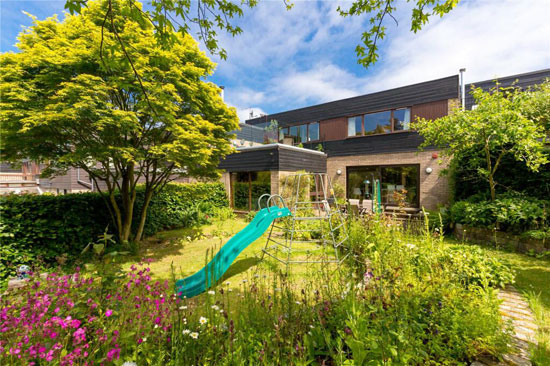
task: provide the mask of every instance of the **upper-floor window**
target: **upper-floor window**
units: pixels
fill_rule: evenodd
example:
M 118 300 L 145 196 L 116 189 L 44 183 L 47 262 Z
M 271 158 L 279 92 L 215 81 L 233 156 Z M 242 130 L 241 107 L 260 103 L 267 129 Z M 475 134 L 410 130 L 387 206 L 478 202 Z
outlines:
M 348 136 L 358 136 L 362 135 L 362 117 L 360 116 L 354 116 L 356 117 L 352 117 L 348 118 Z
M 280 140 L 283 140 L 283 138 L 292 138 L 294 144 L 297 144 L 319 140 L 319 122 L 312 122 L 314 123 L 303 124 L 280 129 Z
M 364 127 L 365 135 L 377 134 L 388 133 L 392 131 L 391 122 L 391 111 L 385 111 L 381 112 L 371 113 L 364 115 Z
M 308 125 L 308 141 L 315 141 L 319 140 L 319 124 L 320 123 L 316 122 Z
M 398 131 L 410 130 L 411 112 L 410 108 L 400 108 L 398 109 L 388 110 L 379 112 L 369 113 L 362 116 L 348 117 L 348 136 L 354 136 L 382 134 Z
M 393 111 L 393 121 L 394 131 L 395 131 L 410 130 L 411 112 L 410 108 L 400 108 L 402 109 L 397 109 Z

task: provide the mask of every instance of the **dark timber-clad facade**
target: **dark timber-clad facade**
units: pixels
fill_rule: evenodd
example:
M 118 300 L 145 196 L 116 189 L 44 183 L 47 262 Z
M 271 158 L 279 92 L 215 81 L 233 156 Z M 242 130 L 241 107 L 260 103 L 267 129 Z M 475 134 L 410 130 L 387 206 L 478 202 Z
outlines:
M 273 131 L 273 121 L 277 122 L 279 131 L 278 144 L 249 147 L 241 147 L 238 152 L 227 157 L 219 166 L 226 171 L 224 179 L 233 199 L 237 188 L 244 192 L 248 183 L 248 209 L 254 209 L 253 198 L 258 195 L 258 189 L 263 183 L 265 192 L 269 178 L 271 193 L 278 193 L 280 178 L 294 171 L 327 172 L 336 186 L 340 185 L 345 192 L 346 198 L 360 205 L 362 201 L 370 199 L 371 183 L 375 178 L 381 181 L 382 204 L 389 210 L 404 203 L 413 210 L 422 208 L 433 209 L 448 201 L 449 189 L 447 179 L 439 174 L 446 166 L 436 149 L 429 149 L 419 152 L 418 147 L 423 141 L 421 136 L 410 128 L 418 118 L 435 119 L 445 116 L 461 106 L 460 84 L 458 75 L 438 79 L 360 96 L 263 116 L 247 120 L 246 125 L 264 129 L 269 126 Z M 524 89 L 550 78 L 550 69 L 499 78 L 502 86 L 514 85 Z M 472 85 L 488 90 L 494 85 L 494 79 L 466 85 L 465 105 L 469 110 L 475 104 L 468 92 Z M 240 206 L 245 209 L 247 205 L 241 202 Z

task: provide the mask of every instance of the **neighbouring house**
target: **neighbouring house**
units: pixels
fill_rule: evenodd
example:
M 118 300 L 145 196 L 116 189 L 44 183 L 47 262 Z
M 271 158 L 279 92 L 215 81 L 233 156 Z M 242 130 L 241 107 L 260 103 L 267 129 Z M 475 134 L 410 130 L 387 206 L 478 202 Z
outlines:
M 44 178 L 40 176 L 46 165 L 30 161 L 24 161 L 22 164 L 15 166 L 8 163 L 0 163 L 0 194 L 11 194 L 9 193 L 23 194 L 27 193 L 36 194 L 50 193 L 55 194 L 62 194 L 86 192 L 97 192 L 98 188 L 89 176 L 87 172 L 79 168 L 70 168 L 65 174 L 49 178 Z M 174 181 L 182 183 L 187 183 L 195 180 L 191 178 L 178 177 L 174 176 Z M 102 191 L 106 191 L 106 184 L 100 181 Z M 143 178 L 138 182 L 146 182 Z
M 327 172 L 334 185 L 341 187 L 347 199 L 370 199 L 372 181 L 377 178 L 381 184 L 381 201 L 387 210 L 397 209 L 398 203 L 405 203 L 409 210 L 434 209 L 448 202 L 450 190 L 448 179 L 440 174 L 447 165 L 435 148 L 417 149 L 423 140 L 421 136 L 410 128 L 417 118 L 437 119 L 450 113 L 462 104 L 459 75 L 448 77 L 369 94 L 254 118 L 247 120 L 246 125 L 264 129 L 277 120 L 279 131 L 279 143 L 248 147 L 245 141 L 237 148 L 238 152 L 230 155 L 220 163 L 220 168 L 226 170 L 222 177 L 234 209 L 247 210 L 256 209 L 257 198 L 264 193 L 278 194 L 282 177 L 296 171 Z M 550 76 L 550 68 L 539 71 L 499 78 L 501 86 L 514 85 L 523 88 L 540 83 Z M 471 109 L 474 104 L 469 91 L 473 85 L 487 90 L 495 85 L 494 79 L 465 85 L 465 107 Z

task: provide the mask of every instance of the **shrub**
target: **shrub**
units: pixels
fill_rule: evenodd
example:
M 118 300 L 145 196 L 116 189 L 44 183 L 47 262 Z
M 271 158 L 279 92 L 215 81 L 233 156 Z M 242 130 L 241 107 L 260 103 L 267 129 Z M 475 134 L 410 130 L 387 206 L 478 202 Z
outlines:
M 505 231 L 522 232 L 531 229 L 543 228 L 550 224 L 550 202 L 522 197 L 508 197 L 504 196 L 494 201 L 482 201 L 478 202 L 464 201 L 460 201 L 452 205 L 449 211 L 449 218 L 452 223 L 457 224 L 463 224 L 475 227 L 485 227 L 492 228 L 498 225 L 499 229 Z
M 0 224 L 4 226 L 5 235 L 2 239 L 2 246 L 9 246 L 19 252 L 32 253 L 43 258 L 46 263 L 55 263 L 55 258 L 66 254 L 69 260 L 77 258 L 85 246 L 104 232 L 106 227 L 113 227 L 103 199 L 99 193 L 79 193 L 58 196 L 48 195 L 12 195 L 0 197 Z M 151 201 L 147 216 L 145 234 L 150 235 L 164 229 L 189 226 L 204 222 L 213 211 L 214 207 L 229 206 L 222 183 L 198 183 L 196 184 L 169 184 L 157 195 Z M 139 187 L 136 199 L 136 212 L 140 211 L 144 194 L 143 187 Z M 139 218 L 135 217 L 135 227 Z

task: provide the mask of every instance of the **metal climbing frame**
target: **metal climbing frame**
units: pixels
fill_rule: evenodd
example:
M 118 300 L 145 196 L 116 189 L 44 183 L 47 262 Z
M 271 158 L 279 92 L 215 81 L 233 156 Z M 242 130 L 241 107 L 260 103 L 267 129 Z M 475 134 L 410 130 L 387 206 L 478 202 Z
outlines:
M 342 253 L 342 247 L 348 238 L 345 223 L 344 216 L 339 207 L 334 192 L 330 178 L 326 173 L 297 173 L 285 177 L 281 195 L 286 197 L 292 216 L 273 222 L 262 255 L 265 254 L 288 266 L 295 263 L 335 263 L 339 264 L 348 257 L 349 251 Z M 293 245 L 298 243 L 311 243 L 322 250 L 323 256 L 319 259 L 310 260 L 309 256 L 304 260 L 291 260 Z M 299 238 L 301 233 L 310 233 L 310 238 Z M 313 231 L 321 235 L 315 239 L 311 238 Z M 272 197 L 278 197 L 284 206 L 285 201 L 279 194 Z M 332 250 L 334 254 L 326 257 L 327 250 Z M 262 195 L 258 201 L 259 207 L 263 197 L 268 195 Z M 307 225 L 313 222 L 319 222 L 319 225 Z M 281 231 L 277 236 L 274 229 Z M 286 256 L 277 255 L 282 251 Z M 309 188 L 315 188 L 312 193 Z

